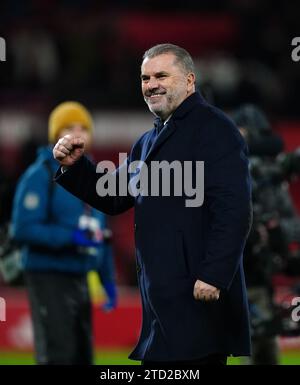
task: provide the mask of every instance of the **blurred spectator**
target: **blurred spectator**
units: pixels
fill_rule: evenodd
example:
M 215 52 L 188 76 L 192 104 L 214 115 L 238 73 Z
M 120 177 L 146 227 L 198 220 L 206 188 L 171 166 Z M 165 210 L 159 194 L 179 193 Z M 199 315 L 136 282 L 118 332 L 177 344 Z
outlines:
M 56 80 L 59 67 L 57 52 L 54 41 L 48 32 L 39 28 L 31 28 L 28 26 L 23 28 L 19 28 L 13 36 L 10 42 L 11 46 L 12 55 L 14 63 L 14 80 L 18 86 L 23 85 L 28 87 L 37 86 L 43 86 L 48 85 Z
M 103 307 L 104 312 L 115 308 L 117 299 L 114 274 L 114 266 L 110 242 L 111 234 L 107 228 L 104 214 L 88 206 L 54 183 L 53 178 L 58 166 L 52 155 L 52 144 L 62 136 L 69 134 L 79 134 L 85 137 L 87 145 L 91 145 L 91 136 L 93 123 L 89 112 L 77 102 L 67 102 L 59 105 L 52 113 L 49 120 L 49 146 L 40 149 L 38 157 L 22 176 L 18 184 L 14 200 L 12 220 L 12 237 L 22 245 L 22 263 L 28 290 L 33 324 L 36 359 L 39 364 L 92 364 L 92 340 L 91 308 L 86 275 L 88 271 L 94 270 L 98 272 L 108 298 Z
M 283 142 L 277 135 L 272 132 L 271 125 L 262 111 L 254 105 L 243 105 L 233 113 L 234 120 L 248 144 L 250 153 L 250 166 L 252 178 L 253 202 L 253 225 L 246 244 L 244 255 L 244 264 L 248 294 L 252 332 L 252 340 L 253 350 L 250 362 L 256 365 L 279 365 L 279 348 L 277 336 L 282 332 L 281 320 L 275 304 L 272 280 L 274 274 L 286 270 L 289 257 L 289 250 L 288 246 L 290 242 L 300 241 L 300 219 L 297 214 L 285 182 L 290 178 L 290 172 L 298 172 L 298 161 L 289 169 L 279 160 L 278 155 L 283 149 Z

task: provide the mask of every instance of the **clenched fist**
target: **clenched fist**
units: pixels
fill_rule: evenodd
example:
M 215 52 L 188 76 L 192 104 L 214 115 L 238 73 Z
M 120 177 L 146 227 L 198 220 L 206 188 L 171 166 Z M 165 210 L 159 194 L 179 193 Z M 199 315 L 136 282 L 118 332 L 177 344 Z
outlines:
M 215 287 L 200 280 L 197 280 L 194 286 L 194 297 L 196 300 L 211 301 L 215 301 L 219 299 L 220 291 L 219 289 Z
M 84 141 L 81 137 L 70 135 L 66 135 L 59 139 L 53 150 L 53 155 L 55 159 L 59 161 L 62 166 L 72 166 L 76 161 L 80 159 L 84 152 L 84 145 L 85 145 Z

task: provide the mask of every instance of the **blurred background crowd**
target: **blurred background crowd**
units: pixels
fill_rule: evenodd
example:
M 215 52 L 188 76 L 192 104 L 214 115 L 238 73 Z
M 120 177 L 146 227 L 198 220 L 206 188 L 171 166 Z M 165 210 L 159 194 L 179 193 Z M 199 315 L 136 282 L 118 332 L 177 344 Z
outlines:
M 6 61 L 0 64 L 0 226 L 10 221 L 12 201 L 16 184 L 20 176 L 36 156 L 36 147 L 47 143 L 47 122 L 50 111 L 59 103 L 66 100 L 76 100 L 87 106 L 91 111 L 95 120 L 95 136 L 93 150 L 95 160 L 111 159 L 118 163 L 118 152 L 127 151 L 140 134 L 151 127 L 152 116 L 147 112 L 140 90 L 140 65 L 144 51 L 155 44 L 169 42 L 182 46 L 190 52 L 195 61 L 198 88 L 208 101 L 230 114 L 246 102 L 259 106 L 266 115 L 269 127 L 283 142 L 273 153 L 251 155 L 276 157 L 281 153 L 294 153 L 300 145 L 300 110 L 298 105 L 300 94 L 300 62 L 294 62 L 291 57 L 293 37 L 300 35 L 299 18 L 300 10 L 298 1 L 283 2 L 267 0 L 233 0 L 173 1 L 101 0 L 28 0 L 2 0 L 0 6 L 0 36 L 6 40 Z M 133 219 L 130 212 L 110 220 L 117 271 L 117 283 L 121 286 L 137 287 L 132 227 Z M 300 184 L 297 179 L 300 168 L 295 155 L 295 170 L 279 180 L 284 185 L 294 206 L 294 215 L 298 216 Z M 299 249 L 298 240 L 289 238 L 290 247 L 285 248 L 297 254 Z M 264 230 L 255 233 L 260 243 L 264 238 Z M 300 263 L 298 272 L 293 270 L 293 279 L 300 274 Z M 281 254 L 273 251 L 272 258 Z
M 297 35 L 298 15 L 297 1 L 290 1 L 288 6 L 282 2 L 264 0 L 184 1 L 126 1 L 46 1 L 1 1 L 0 21 L 1 35 L 7 39 L 7 63 L 1 65 L 1 106 L 15 106 L 18 102 L 27 107 L 43 110 L 63 99 L 71 97 L 80 99 L 95 108 L 143 108 L 139 90 L 139 69 L 142 52 L 155 42 L 170 41 L 183 44 L 195 59 L 198 71 L 198 81 L 219 105 L 229 107 L 250 99 L 261 104 L 265 108 L 282 116 L 295 116 L 299 114 L 295 98 L 300 81 L 299 72 L 290 60 L 291 40 Z

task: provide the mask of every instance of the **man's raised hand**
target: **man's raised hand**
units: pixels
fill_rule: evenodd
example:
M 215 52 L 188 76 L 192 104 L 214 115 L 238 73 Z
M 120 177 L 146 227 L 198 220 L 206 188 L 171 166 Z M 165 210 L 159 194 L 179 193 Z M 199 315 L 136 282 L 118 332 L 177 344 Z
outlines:
M 53 155 L 56 160 L 63 166 L 72 166 L 76 161 L 80 159 L 84 152 L 84 143 L 83 138 L 70 135 L 65 135 L 64 137 L 60 138 L 56 144 L 53 149 Z

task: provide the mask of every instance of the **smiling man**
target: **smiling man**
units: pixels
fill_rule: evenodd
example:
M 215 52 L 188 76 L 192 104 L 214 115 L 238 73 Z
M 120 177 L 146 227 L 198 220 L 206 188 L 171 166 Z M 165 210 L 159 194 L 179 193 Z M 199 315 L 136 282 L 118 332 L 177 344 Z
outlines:
M 156 117 L 153 129 L 145 133 L 133 146 L 126 163 L 116 171 L 120 174 L 132 162 L 142 162 L 148 166 L 153 162 L 193 162 L 194 168 L 188 177 L 192 180 L 195 175 L 196 162 L 204 162 L 204 201 L 201 206 L 189 207 L 185 206 L 186 194 L 165 196 L 124 195 L 99 197 L 95 189 L 100 176 L 93 164 L 83 155 L 85 144 L 83 138 L 70 135 L 59 140 L 54 149 L 54 156 L 62 165 L 57 174 L 57 182 L 78 197 L 106 213 L 114 215 L 135 207 L 135 236 L 138 279 L 143 308 L 143 322 L 139 341 L 129 358 L 141 360 L 146 364 L 191 364 L 196 365 L 211 364 L 224 365 L 229 355 L 250 355 L 250 343 L 247 298 L 243 268 L 243 250 L 251 222 L 250 185 L 246 145 L 237 128 L 221 111 L 208 104 L 195 89 L 195 78 L 193 60 L 187 51 L 173 44 L 160 44 L 150 49 L 144 54 L 141 70 L 142 92 L 149 109 Z M 127 169 L 128 181 L 132 177 Z M 148 177 L 151 182 L 151 170 Z
M 178 59 L 173 53 L 169 52 L 164 53 L 163 49 L 160 56 L 155 47 L 145 53 L 141 69 L 142 89 L 144 99 L 152 113 L 165 121 L 179 105 L 190 95 L 195 92 L 195 79 L 193 62 L 190 57 L 182 54 Z

